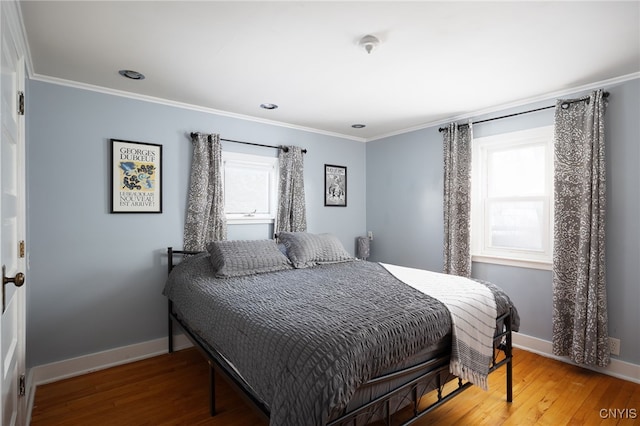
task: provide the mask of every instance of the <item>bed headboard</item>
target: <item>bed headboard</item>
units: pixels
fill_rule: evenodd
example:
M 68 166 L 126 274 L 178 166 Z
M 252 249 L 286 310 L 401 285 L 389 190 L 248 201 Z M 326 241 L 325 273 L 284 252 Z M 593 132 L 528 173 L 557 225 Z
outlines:
M 185 256 L 186 255 L 194 255 L 202 252 L 200 251 L 194 251 L 176 250 L 172 248 L 174 247 L 169 247 L 167 248 L 168 260 L 168 273 L 170 273 L 175 265 L 176 264 L 176 260 L 174 257 L 177 255 Z

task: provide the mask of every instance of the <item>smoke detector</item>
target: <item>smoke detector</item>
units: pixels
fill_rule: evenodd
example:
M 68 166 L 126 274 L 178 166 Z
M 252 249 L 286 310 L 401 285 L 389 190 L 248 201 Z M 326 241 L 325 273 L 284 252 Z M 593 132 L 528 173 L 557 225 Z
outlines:
M 369 54 L 379 45 L 380 41 L 378 38 L 372 35 L 366 35 L 360 39 L 358 44 L 365 49 L 368 54 Z

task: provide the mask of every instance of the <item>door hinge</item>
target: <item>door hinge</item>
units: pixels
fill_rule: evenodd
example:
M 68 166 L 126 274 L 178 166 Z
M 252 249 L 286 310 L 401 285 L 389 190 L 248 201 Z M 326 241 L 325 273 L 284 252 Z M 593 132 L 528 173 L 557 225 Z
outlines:
M 25 258 L 25 242 L 26 241 L 23 240 L 19 241 L 19 258 Z
M 26 394 L 26 379 L 25 374 L 21 374 L 19 377 L 18 383 L 19 389 L 19 396 L 25 396 Z
M 20 91 L 18 93 L 18 114 L 21 115 L 25 115 L 25 99 L 24 92 Z

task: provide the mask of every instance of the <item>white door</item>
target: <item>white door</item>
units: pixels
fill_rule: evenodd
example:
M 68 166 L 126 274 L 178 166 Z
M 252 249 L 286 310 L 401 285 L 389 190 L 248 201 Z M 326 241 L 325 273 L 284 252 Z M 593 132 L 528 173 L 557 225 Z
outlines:
M 3 293 L 4 307 L 0 320 L 0 389 L 2 397 L 0 412 L 2 426 L 24 425 L 26 416 L 26 398 L 20 395 L 24 385 L 25 359 L 25 302 L 24 287 L 25 257 L 24 253 L 25 225 L 25 181 L 24 116 L 19 113 L 20 95 L 24 90 L 24 59 L 17 48 L 11 29 L 15 23 L 9 21 L 5 6 L 7 2 L 2 1 L 1 20 L 1 46 L 0 115 L 1 126 L 0 141 L 0 186 L 1 190 L 0 207 L 0 259 L 3 271 Z

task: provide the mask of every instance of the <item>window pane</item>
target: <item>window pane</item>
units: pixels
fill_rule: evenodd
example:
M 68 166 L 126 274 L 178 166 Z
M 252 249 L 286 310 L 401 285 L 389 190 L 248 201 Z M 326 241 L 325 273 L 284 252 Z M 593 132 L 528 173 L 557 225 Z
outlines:
M 265 168 L 246 167 L 238 164 L 227 164 L 225 170 L 225 213 L 235 214 L 262 213 L 269 214 L 269 186 L 270 182 L 269 175 L 270 170 Z
M 524 145 L 523 146 L 500 150 L 488 150 L 488 197 L 519 196 L 537 196 L 545 194 L 545 145 Z
M 542 238 L 544 227 L 544 201 L 500 201 L 502 202 L 490 202 L 488 211 L 489 229 L 489 246 L 496 248 L 539 250 L 544 250 Z

